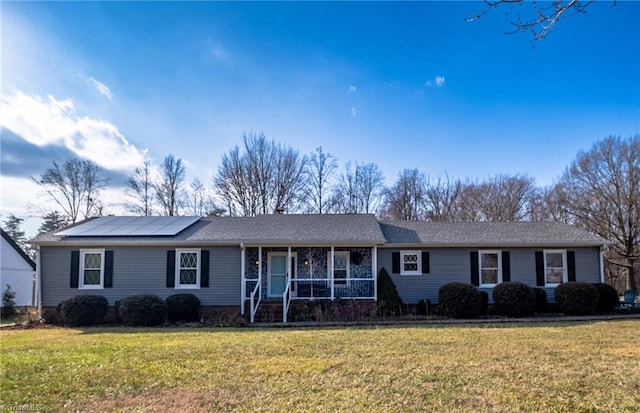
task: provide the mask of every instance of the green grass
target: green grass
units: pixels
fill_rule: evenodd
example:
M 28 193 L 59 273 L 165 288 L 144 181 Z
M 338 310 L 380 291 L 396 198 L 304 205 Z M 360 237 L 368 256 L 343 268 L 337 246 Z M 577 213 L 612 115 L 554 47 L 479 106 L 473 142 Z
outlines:
M 298 329 L 144 329 L 110 328 L 67 329 L 59 328 L 0 331 L 2 365 L 1 388 L 3 411 L 17 405 L 36 405 L 45 411 L 365 411 L 556 412 L 636 412 L 640 404 L 640 320 L 599 322 L 487 325 Z

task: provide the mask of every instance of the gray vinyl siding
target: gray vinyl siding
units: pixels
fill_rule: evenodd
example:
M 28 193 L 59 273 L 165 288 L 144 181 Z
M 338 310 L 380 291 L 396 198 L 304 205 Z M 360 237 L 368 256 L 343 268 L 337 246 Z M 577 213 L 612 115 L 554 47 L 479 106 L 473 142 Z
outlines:
M 378 269 L 385 268 L 390 275 L 403 301 L 409 304 L 414 304 L 423 299 L 428 299 L 434 303 L 438 303 L 438 290 L 442 285 L 453 282 L 471 283 L 470 252 L 479 249 L 453 248 L 424 249 L 406 248 L 402 250 L 415 250 L 428 251 L 430 259 L 430 273 L 421 275 L 408 275 L 392 274 L 392 253 L 402 249 L 378 248 Z M 536 287 L 535 251 L 539 251 L 543 249 L 516 249 L 501 249 L 510 253 L 511 280 L 524 283 L 532 287 Z M 599 248 L 567 248 L 566 251 L 575 251 L 576 271 L 576 281 L 592 283 L 600 282 L 600 273 Z M 554 302 L 554 288 L 547 288 L 548 302 Z M 492 300 L 492 288 L 484 288 L 481 290 L 488 291 L 490 300 Z
M 66 299 L 83 294 L 95 294 L 105 296 L 111 306 L 117 300 L 133 294 L 148 293 L 157 295 L 163 298 L 179 293 L 191 293 L 198 296 L 204 306 L 229 305 L 240 305 L 240 249 L 236 247 L 225 247 L 203 248 L 210 251 L 209 276 L 209 287 L 197 289 L 178 289 L 166 287 L 166 264 L 168 247 L 131 247 L 103 248 L 114 251 L 113 266 L 113 288 L 106 288 L 99 290 L 89 290 L 70 288 L 71 252 L 81 248 L 57 247 L 42 247 L 41 255 L 42 306 L 54 306 Z

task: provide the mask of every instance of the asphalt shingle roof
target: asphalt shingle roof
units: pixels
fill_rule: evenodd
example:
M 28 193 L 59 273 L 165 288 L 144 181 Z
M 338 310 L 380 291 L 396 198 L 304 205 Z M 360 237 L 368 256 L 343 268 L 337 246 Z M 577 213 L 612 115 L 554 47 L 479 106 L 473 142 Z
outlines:
M 448 247 L 554 247 L 600 246 L 609 242 L 582 229 L 556 222 L 435 222 L 413 221 L 379 221 L 372 214 L 277 214 L 252 217 L 205 217 L 173 236 L 56 236 L 55 232 L 38 236 L 32 242 L 38 244 L 131 244 L 176 244 L 180 243 L 191 244 L 263 244 L 328 245 L 332 244 L 361 245 Z
M 336 243 L 349 244 L 382 244 L 385 240 L 377 220 L 373 214 L 284 214 L 280 215 L 261 215 L 253 217 L 205 217 L 174 236 L 79 236 L 63 237 L 50 233 L 36 237 L 32 242 L 38 244 L 54 242 L 83 243 L 123 243 L 130 242 L 161 243 L 165 242 L 206 243 L 264 243 L 281 244 L 290 243 L 315 245 Z
M 502 246 L 536 247 L 551 246 L 559 247 L 566 246 L 599 246 L 607 243 L 607 241 L 582 229 L 558 222 L 434 222 L 412 221 L 381 221 L 380 226 L 388 244 L 421 245 L 436 247 L 479 247 Z

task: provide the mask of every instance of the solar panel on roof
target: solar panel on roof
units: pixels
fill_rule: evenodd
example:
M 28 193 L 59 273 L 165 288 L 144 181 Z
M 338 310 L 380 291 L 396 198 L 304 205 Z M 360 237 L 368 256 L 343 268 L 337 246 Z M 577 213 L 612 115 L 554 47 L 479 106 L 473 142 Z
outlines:
M 120 217 L 111 216 L 107 217 L 100 217 L 76 226 L 56 233 L 55 235 L 62 236 L 86 236 L 90 237 L 107 236 L 170 236 L 175 235 L 198 221 L 202 217 L 196 216 L 174 217 Z

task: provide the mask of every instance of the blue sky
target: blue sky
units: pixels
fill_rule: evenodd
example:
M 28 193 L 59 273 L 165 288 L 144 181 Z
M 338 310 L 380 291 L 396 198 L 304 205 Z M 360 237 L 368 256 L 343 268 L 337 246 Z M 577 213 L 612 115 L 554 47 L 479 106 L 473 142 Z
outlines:
M 546 39 L 535 45 L 530 34 L 504 34 L 516 12 L 530 10 L 528 3 L 505 16 L 506 9 L 497 9 L 471 24 L 464 20 L 483 10 L 480 2 L 362 2 L 340 3 L 317 2 L 213 3 L 208 2 L 0 3 L 2 44 L 2 207 L 1 214 L 34 215 L 46 200 L 28 180 L 52 163 L 76 156 L 92 159 L 108 171 L 112 189 L 107 195 L 114 205 L 107 213 L 119 213 L 123 181 L 145 154 L 158 163 L 169 152 L 186 160 L 189 180 L 196 177 L 208 185 L 223 154 L 239 143 L 244 131 L 261 132 L 306 154 L 319 146 L 339 159 L 341 170 L 348 161 L 375 162 L 391 185 L 402 169 L 415 167 L 434 178 L 446 173 L 453 177 L 480 179 L 499 173 L 527 173 L 541 185 L 551 184 L 578 153 L 609 134 L 628 137 L 640 132 L 640 2 L 619 2 L 613 8 L 609 2 L 596 2 L 586 14 L 563 19 Z

